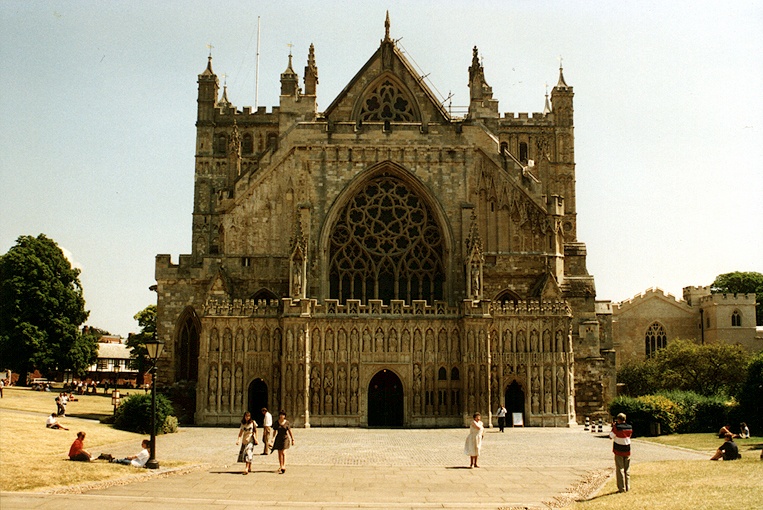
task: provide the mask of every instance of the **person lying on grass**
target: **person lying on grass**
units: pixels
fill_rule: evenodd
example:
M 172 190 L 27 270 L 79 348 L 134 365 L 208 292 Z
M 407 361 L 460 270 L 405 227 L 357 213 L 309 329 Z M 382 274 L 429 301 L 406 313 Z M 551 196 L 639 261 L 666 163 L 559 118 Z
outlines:
M 46 428 L 56 429 L 69 430 L 69 429 L 64 427 L 58 422 L 56 413 L 51 413 L 51 414 L 46 420 Z

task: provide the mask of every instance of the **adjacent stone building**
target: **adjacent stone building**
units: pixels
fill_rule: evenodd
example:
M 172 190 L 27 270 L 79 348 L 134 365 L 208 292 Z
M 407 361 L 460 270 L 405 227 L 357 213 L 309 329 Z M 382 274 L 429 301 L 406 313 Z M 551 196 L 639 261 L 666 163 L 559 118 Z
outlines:
M 710 286 L 698 287 L 684 287 L 682 300 L 654 287 L 637 296 L 612 306 L 612 327 L 618 367 L 632 361 L 643 361 L 658 349 L 666 347 L 669 342 L 677 339 L 690 340 L 700 343 L 717 343 L 740 344 L 751 352 L 763 351 L 763 339 L 756 327 L 756 294 L 712 294 Z
M 168 255 L 157 255 L 158 334 L 167 344 L 158 379 L 163 383 L 195 382 L 197 424 L 234 424 L 246 409 L 284 408 L 296 426 L 461 426 L 478 410 L 487 420 L 502 401 L 529 426 L 567 426 L 581 416 L 603 413 L 615 389 L 610 313 L 597 313 L 594 279 L 586 270 L 586 246 L 577 239 L 572 89 L 561 72 L 542 113 L 500 114 L 475 46 L 467 74 L 471 99 L 466 117 L 452 117 L 392 40 L 388 18 L 379 48 L 324 111 L 317 111 L 318 65 L 311 44 L 301 84 L 290 56 L 280 80 L 280 105 L 269 110 L 231 105 L 210 62 L 199 77 L 192 252 L 173 263 Z

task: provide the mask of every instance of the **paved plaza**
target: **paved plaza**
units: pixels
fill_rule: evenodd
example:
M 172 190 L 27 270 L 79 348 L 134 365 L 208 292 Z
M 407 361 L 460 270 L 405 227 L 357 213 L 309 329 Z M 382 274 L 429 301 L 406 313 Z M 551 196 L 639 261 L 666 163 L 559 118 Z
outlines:
M 177 472 L 147 472 L 143 479 L 72 488 L 54 493 L 1 493 L 0 505 L 1 510 L 63 508 L 123 510 L 144 508 L 181 509 L 236 509 L 277 506 L 281 509 L 389 509 L 465 508 L 499 509 L 560 507 L 574 498 L 581 484 L 599 486 L 612 471 L 611 443 L 605 434 L 594 434 L 576 428 L 511 428 L 502 434 L 495 428 L 486 430 L 479 469 L 467 469 L 469 458 L 462 453 L 468 429 L 378 429 L 328 428 L 294 429 L 295 445 L 287 451 L 287 469 L 285 474 L 277 474 L 277 455 L 255 456 L 252 474 L 242 476 L 243 464 L 235 464 L 238 448 L 235 444 L 237 428 L 184 428 L 179 433 L 158 437 L 157 456 L 159 460 L 181 460 L 193 463 L 193 467 Z M 635 440 L 632 473 L 637 486 L 639 462 L 672 459 L 706 459 L 707 455 Z M 121 443 L 102 448 L 117 455 L 134 454 L 137 445 Z

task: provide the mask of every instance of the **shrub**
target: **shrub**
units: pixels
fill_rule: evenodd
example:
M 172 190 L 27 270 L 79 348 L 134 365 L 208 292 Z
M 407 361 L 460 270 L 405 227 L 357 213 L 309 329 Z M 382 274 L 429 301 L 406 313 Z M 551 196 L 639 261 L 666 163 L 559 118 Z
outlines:
M 169 415 L 164 421 L 161 432 L 165 434 L 178 432 L 178 420 L 175 416 Z
M 126 398 L 117 409 L 114 421 L 114 427 L 118 429 L 130 431 L 142 434 L 149 434 L 151 429 L 151 394 L 133 394 Z M 172 414 L 172 406 L 170 400 L 160 394 L 156 394 L 156 433 L 162 433 L 163 425 L 167 417 Z
M 191 381 L 179 381 L 167 388 L 163 389 L 163 393 L 171 400 L 174 412 L 172 413 L 178 417 L 179 423 L 186 424 L 193 424 L 194 420 L 194 415 L 196 408 L 196 383 Z
M 728 399 L 721 395 L 713 396 L 703 396 L 692 392 L 680 391 L 668 391 L 657 394 L 634 397 L 617 397 L 610 405 L 610 412 L 613 416 L 621 412 L 628 416 L 628 421 L 634 426 L 634 434 L 641 435 L 647 435 L 651 433 L 650 424 L 659 422 L 662 433 L 713 432 L 729 421 L 738 405 L 733 399 Z
M 622 413 L 626 414 L 627 420 L 633 427 L 633 431 L 634 435 L 643 436 L 649 435 L 649 424 L 654 421 L 649 413 L 647 408 L 640 398 L 625 396 L 621 396 L 614 399 L 609 406 L 609 411 L 612 416 Z

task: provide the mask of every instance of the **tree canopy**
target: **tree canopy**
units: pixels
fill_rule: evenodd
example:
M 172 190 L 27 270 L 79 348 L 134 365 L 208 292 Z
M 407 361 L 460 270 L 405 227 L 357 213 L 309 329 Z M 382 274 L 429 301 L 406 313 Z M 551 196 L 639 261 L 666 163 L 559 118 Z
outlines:
M 692 391 L 698 394 L 708 396 L 720 394 L 736 395 L 745 380 L 749 355 L 740 345 L 716 344 L 697 344 L 691 341 L 675 340 L 664 349 L 658 350 L 654 356 L 642 362 L 629 363 L 618 370 L 618 382 L 625 383 L 627 392 L 630 396 L 636 396 L 653 393 L 663 390 L 677 390 Z
M 755 293 L 757 305 L 756 312 L 756 324 L 759 326 L 763 325 L 763 274 L 756 272 L 737 272 L 739 271 L 718 275 L 711 286 L 711 292 L 716 293 Z
M 97 344 L 91 335 L 82 335 L 79 328 L 88 316 L 79 277 L 80 271 L 72 266 L 56 243 L 41 233 L 38 237 L 21 236 L 10 250 L 0 257 L 0 358 L 7 367 L 20 374 L 21 384 L 25 382 L 26 374 L 36 369 L 44 373 L 53 370 L 71 370 L 80 375 L 97 360 Z
M 156 331 L 156 305 L 151 304 L 137 313 L 134 318 L 138 323 L 141 329 L 139 333 L 129 335 L 125 345 L 131 348 L 132 367 L 139 371 L 137 384 L 143 384 L 143 375 L 150 364 L 148 360 L 148 353 L 144 342 L 151 340 Z

